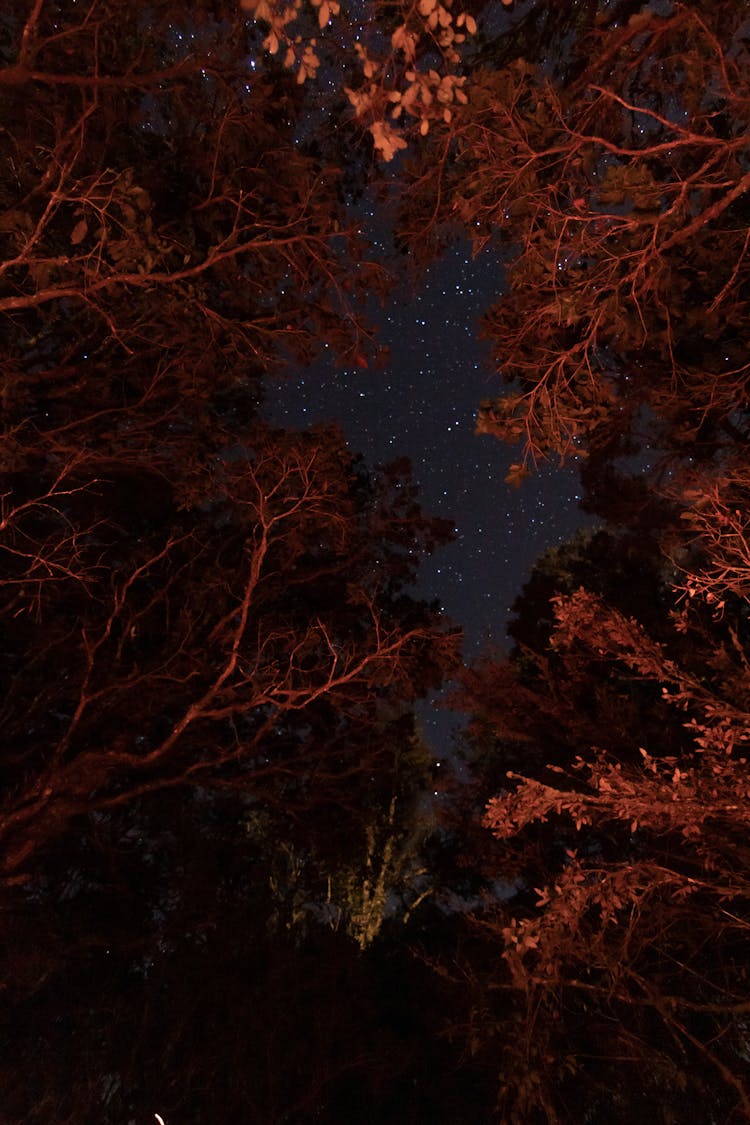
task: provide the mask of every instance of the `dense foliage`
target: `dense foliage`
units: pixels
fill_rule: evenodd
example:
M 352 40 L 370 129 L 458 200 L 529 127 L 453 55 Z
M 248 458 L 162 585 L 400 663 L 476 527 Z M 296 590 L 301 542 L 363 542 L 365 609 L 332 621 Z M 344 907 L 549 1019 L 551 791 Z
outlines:
M 510 661 L 487 660 L 465 673 L 460 703 L 475 716 L 470 734 L 479 801 L 488 799 L 483 823 L 502 845 L 491 861 L 516 892 L 476 918 L 485 939 L 504 949 L 502 966 L 477 975 L 475 1019 L 487 1024 L 484 1048 L 504 1052 L 500 1078 L 501 1115 L 508 1120 L 687 1120 L 750 1116 L 747 1076 L 748 785 L 746 756 L 750 726 L 747 527 L 750 487 L 747 319 L 750 295 L 747 24 L 742 6 L 695 4 L 647 7 L 618 22 L 593 19 L 585 34 L 579 24 L 563 78 L 542 57 L 474 68 L 467 106 L 458 110 L 445 157 L 436 143 L 417 160 L 402 206 L 410 231 L 427 233 L 458 218 L 477 243 L 498 237 L 507 246 L 509 290 L 485 316 L 485 329 L 508 389 L 481 408 L 478 429 L 521 444 L 521 457 L 509 476 L 517 485 L 541 458 L 579 459 L 587 507 L 609 522 L 597 535 L 544 557 L 519 603 Z
M 455 666 L 458 637 L 434 607 L 410 594 L 420 558 L 451 537 L 447 523 L 422 516 L 406 461 L 368 470 L 333 426 L 292 433 L 271 428 L 258 417 L 264 378 L 326 347 L 345 360 L 369 348 L 360 298 L 378 291 L 383 270 L 365 260 L 362 239 L 347 216 L 344 172 L 322 155 L 324 137 L 300 143 L 304 103 L 292 78 L 273 66 L 248 81 L 247 52 L 256 40 L 238 11 L 230 21 L 205 4 L 185 17 L 172 6 L 18 4 L 3 10 L 1 229 L 4 256 L 0 305 L 4 325 L 1 555 L 2 771 L 3 986 L 13 1005 L 4 1067 L 5 1111 L 16 1121 L 124 1120 L 159 1109 L 184 1121 L 248 1114 L 264 1121 L 304 1120 L 322 1098 L 348 1103 L 341 1075 L 377 1073 L 364 1046 L 358 1063 L 345 1057 L 348 1028 L 333 1016 L 344 979 L 398 906 L 405 910 L 427 890 L 419 850 L 426 828 L 421 795 L 432 769 L 412 708 Z M 314 1057 L 297 1047 L 297 1078 L 282 1073 L 298 1017 L 329 990 L 332 1034 Z M 235 1027 L 246 1002 L 255 1012 L 218 1065 L 204 1033 L 214 1024 Z M 304 964 L 329 965 L 329 980 L 341 982 L 307 991 Z M 397 1076 L 405 1064 L 394 1045 L 383 1045 L 381 1067 Z M 326 940 L 318 958 L 301 945 L 317 928 Z M 69 1047 L 80 1061 L 79 1080 L 70 1084 Z M 289 1006 L 276 1039 L 273 1009 Z M 205 985 L 184 991 L 185 975 Z

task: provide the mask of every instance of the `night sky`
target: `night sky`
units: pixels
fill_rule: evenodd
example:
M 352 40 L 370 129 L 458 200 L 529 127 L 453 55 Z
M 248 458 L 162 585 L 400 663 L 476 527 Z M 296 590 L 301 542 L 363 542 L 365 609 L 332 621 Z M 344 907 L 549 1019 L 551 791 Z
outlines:
M 265 415 L 272 423 L 295 428 L 326 421 L 338 421 L 352 450 L 363 454 L 369 466 L 405 455 L 411 459 L 425 512 L 453 520 L 458 539 L 421 564 L 419 594 L 438 599 L 449 616 L 465 630 L 464 654 L 469 660 L 488 647 L 504 649 L 509 610 L 536 558 L 546 548 L 564 541 L 592 519 L 580 510 L 578 471 L 548 464 L 517 488 L 504 482 L 510 463 L 518 458 L 518 450 L 474 431 L 478 404 L 501 390 L 501 379 L 493 372 L 488 343 L 479 338 L 479 316 L 502 292 L 505 275 L 496 251 L 490 247 L 474 258 L 466 241 L 457 242 L 431 270 L 417 294 L 404 280 L 378 315 L 380 342 L 390 348 L 390 360 L 384 369 L 340 369 L 331 359 L 296 372 L 268 391 Z M 457 719 L 422 708 L 422 719 L 439 754 L 446 752 L 445 739 Z
M 327 421 L 340 422 L 351 450 L 362 453 L 370 465 L 405 455 L 411 459 L 426 513 L 451 518 L 459 535 L 455 543 L 441 550 L 421 567 L 421 592 L 435 597 L 466 632 L 465 654 L 472 657 L 488 643 L 502 645 L 510 606 L 540 551 L 567 539 L 589 519 L 578 507 L 578 472 L 549 464 L 516 489 L 503 481 L 518 451 L 489 436 L 474 434 L 478 402 L 497 393 L 501 381 L 493 372 L 487 343 L 479 338 L 478 316 L 502 292 L 503 270 L 491 249 L 473 259 L 466 243 L 459 243 L 431 270 L 422 292 L 413 297 L 404 284 L 382 312 L 380 341 L 390 347 L 390 360 L 384 370 L 343 369 L 324 361 L 290 375 L 288 380 L 270 390 L 264 414 L 275 424 L 296 427 Z

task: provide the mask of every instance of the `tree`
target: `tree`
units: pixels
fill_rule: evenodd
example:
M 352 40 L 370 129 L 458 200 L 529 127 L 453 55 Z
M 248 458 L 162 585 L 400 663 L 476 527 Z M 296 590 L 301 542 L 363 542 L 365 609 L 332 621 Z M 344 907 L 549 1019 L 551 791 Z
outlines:
M 370 4 L 365 22 L 343 18 L 338 0 L 310 0 L 309 6 L 300 0 L 287 4 L 272 0 L 242 0 L 242 7 L 268 31 L 262 45 L 272 55 L 279 54 L 285 67 L 295 70 L 298 85 L 316 77 L 323 57 L 339 59 L 339 73 L 349 104 L 361 126 L 365 127 L 376 154 L 386 163 L 408 147 L 408 139 L 417 134 L 425 136 L 433 122 L 450 122 L 454 105 L 466 103 L 462 88 L 467 78 L 458 73 L 463 54 L 477 30 L 476 18 L 467 10 L 453 12 L 453 0 L 428 0 L 392 5 Z
M 0 574 L 3 679 L 0 820 L 5 994 L 12 1004 L 12 1026 L 4 1023 L 8 1112 L 20 1120 L 122 1119 L 169 1105 L 185 1121 L 217 1112 L 300 1121 L 322 1104 L 351 1105 L 350 1073 L 396 1084 L 422 1062 L 390 1043 L 375 1049 L 383 1028 L 369 977 L 355 957 L 386 926 L 396 901 L 407 911 L 426 890 L 419 862 L 421 789 L 429 769 L 416 738 L 413 708 L 457 663 L 458 635 L 434 606 L 410 594 L 421 556 L 452 536 L 447 522 L 423 517 L 405 460 L 368 471 L 332 426 L 296 433 L 271 428 L 257 417 L 266 379 L 328 347 L 339 359 L 364 361 L 371 342 L 360 299 L 378 292 L 383 281 L 346 209 L 351 177 L 336 166 L 336 136 L 303 137 L 306 93 L 274 63 L 249 71 L 248 50 L 261 50 L 244 20 L 217 18 L 210 3 L 184 13 L 165 3 L 141 10 L 92 1 L 81 7 L 19 4 L 0 15 L 3 70 L 0 313 L 3 319 Z M 368 1010 L 343 1014 L 337 986 L 349 978 L 368 995 Z M 310 1054 L 294 1021 L 318 1018 L 319 1050 Z M 88 1044 L 71 1083 L 65 1044 Z M 372 1045 L 352 1062 L 343 1048 L 359 1033 Z M 321 971 L 319 988 L 308 987 L 312 961 Z M 126 1035 L 108 1034 L 111 1010 Z M 199 1086 L 213 1090 L 209 1110 Z M 155 997 L 169 997 L 168 1017 Z
M 593 7 L 583 9 L 572 39 L 574 64 L 559 76 L 539 57 L 518 57 L 502 68 L 477 67 L 444 137 L 428 137 L 404 189 L 400 225 L 406 240 L 421 244 L 442 227 L 461 227 L 479 248 L 494 239 L 507 248 L 509 290 L 485 316 L 484 325 L 508 391 L 482 405 L 477 429 L 521 445 L 521 458 L 510 474 L 517 478 L 540 458 L 592 459 L 591 480 L 600 477 L 624 455 L 651 465 L 653 485 L 684 513 L 688 528 L 703 538 L 699 510 L 715 514 L 728 531 L 719 552 L 731 556 L 704 575 L 688 564 L 683 585 L 722 600 L 724 591 L 745 568 L 726 521 L 737 506 L 730 495 L 745 488 L 744 452 L 747 442 L 747 368 L 742 345 L 747 329 L 748 276 L 746 199 L 750 178 L 743 146 L 747 105 L 742 14 L 734 5 L 693 3 L 659 16 L 648 8 L 611 23 Z M 679 558 L 689 536 L 681 534 L 672 555 Z
M 492 744 L 489 769 L 508 774 L 488 805 L 485 824 L 509 849 L 495 870 L 511 901 L 479 917 L 478 927 L 504 946 L 505 968 L 483 977 L 468 963 L 479 992 L 468 1041 L 476 1052 L 507 1051 L 499 1099 L 504 1120 L 597 1116 L 606 1096 L 620 1121 L 644 1112 L 687 1115 L 699 1098 L 709 1121 L 734 1111 L 748 1117 L 744 982 L 747 882 L 745 859 L 747 704 L 747 365 L 742 342 L 747 334 L 747 74 L 743 14 L 735 5 L 695 3 L 660 12 L 622 4 L 613 18 L 591 3 L 574 22 L 573 62 L 563 68 L 520 56 L 501 66 L 479 66 L 446 97 L 447 113 L 419 124 L 423 142 L 406 168 L 399 223 L 402 241 L 416 249 L 462 227 L 480 248 L 494 240 L 510 247 L 510 292 L 485 316 L 485 326 L 509 392 L 483 405 L 477 428 L 522 445 L 515 480 L 542 458 L 583 459 L 590 506 L 603 513 L 623 482 L 613 546 L 633 551 L 646 574 L 632 590 L 616 590 L 625 567 L 608 567 L 606 600 L 591 589 L 548 590 L 548 625 L 506 665 L 488 661 L 465 678 L 483 737 Z M 405 97 L 372 67 L 373 85 L 353 106 L 393 129 L 386 106 Z M 637 1096 L 627 1089 L 626 1063 L 649 1066 L 654 1083 Z M 384 132 L 379 147 L 387 158 L 403 147 L 402 136 Z M 649 527 L 648 551 L 642 557 L 636 536 Z
M 410 233 L 461 220 L 480 246 L 495 237 L 510 245 L 509 292 L 484 319 L 508 392 L 480 410 L 479 429 L 522 444 L 515 475 L 545 456 L 581 460 L 586 505 L 611 523 L 588 540 L 549 555 L 535 573 L 511 630 L 518 647 L 508 662 L 489 658 L 466 673 L 462 705 L 474 715 L 470 737 L 484 822 L 500 848 L 475 860 L 491 890 L 493 869 L 507 902 L 490 895 L 474 921 L 488 948 L 461 967 L 476 999 L 464 1033 L 489 1062 L 503 1049 L 500 1103 L 503 1120 L 579 1120 L 605 1112 L 613 1119 L 694 1117 L 697 1102 L 707 1122 L 730 1113 L 749 1117 L 744 971 L 748 917 L 746 854 L 748 706 L 746 491 L 750 473 L 747 456 L 747 368 L 741 346 L 747 318 L 746 191 L 743 42 L 736 9 L 692 4 L 663 15 L 639 11 L 622 26 L 593 25 L 565 85 L 534 59 L 472 75 L 467 104 L 451 123 L 453 149 L 421 159 L 403 203 L 403 222 Z M 640 1066 L 640 1090 L 632 1090 L 626 1076 L 631 1065 Z M 502 969 L 489 959 L 499 943 L 504 951 Z
M 163 2 L 148 12 L 93 0 L 79 9 L 18 2 L 0 16 L 3 111 L 0 233 L 6 253 L 0 272 L 0 315 L 4 320 L 0 611 L 5 626 L 2 785 L 3 881 L 12 902 L 43 894 L 39 889 L 77 837 L 100 842 L 112 863 L 135 818 L 145 823 L 142 840 L 155 839 L 159 808 L 200 828 L 200 804 L 185 794 L 234 794 L 232 817 L 265 823 L 279 847 L 306 852 L 318 895 L 348 845 L 350 878 L 359 878 L 352 835 L 365 855 L 367 831 L 386 826 L 389 851 L 409 837 L 413 799 L 403 778 L 413 705 L 455 664 L 457 636 L 434 607 L 409 595 L 420 555 L 450 537 L 447 523 L 423 517 L 404 461 L 369 473 L 330 426 L 298 434 L 270 429 L 256 417 L 264 377 L 327 346 L 343 360 L 369 348 L 360 298 L 378 291 L 383 271 L 367 261 L 358 227 L 347 220 L 345 177 L 332 160 L 337 139 L 323 130 L 303 138 L 304 90 L 273 62 L 252 73 L 247 48 L 263 55 L 246 19 L 220 20 L 209 3 L 184 13 Z M 34 988 L 38 966 L 16 973 Z
M 478 246 L 497 233 L 511 244 L 510 290 L 485 317 L 485 330 L 495 346 L 496 363 L 513 390 L 484 407 L 479 428 L 523 443 L 525 458 L 577 455 L 649 421 L 653 447 L 673 449 L 718 437 L 746 392 L 745 369 L 738 346 L 746 316 L 745 194 L 750 181 L 743 153 L 745 118 L 742 16 L 735 6 L 694 4 L 662 17 L 647 11 L 632 16 L 625 26 L 594 27 L 579 47 L 591 61 L 566 87 L 548 76 L 540 60 L 518 59 L 502 70 L 477 69 L 451 124 L 450 143 L 442 151 L 436 138 L 413 175 L 416 204 L 428 195 L 427 166 L 440 204 L 432 210 L 430 222 L 460 221 Z M 411 221 L 413 237 L 423 237 L 425 223 Z M 403 223 L 409 222 L 410 194 L 406 194 Z
M 388 1011 L 376 983 L 394 970 L 365 967 L 365 952 L 429 891 L 420 860 L 429 759 L 417 736 L 414 706 L 456 666 L 459 636 L 437 608 L 411 594 L 421 556 L 452 537 L 448 522 L 424 517 L 405 460 L 368 471 L 333 425 L 294 434 L 262 423 L 257 407 L 272 377 L 328 348 L 340 361 L 366 363 L 372 338 L 362 307 L 385 284 L 347 207 L 360 177 L 355 160 L 341 168 L 343 141 L 334 128 L 307 129 L 313 96 L 262 51 L 261 38 L 239 11 L 231 18 L 202 2 L 187 12 L 161 1 L 147 10 L 92 0 L 79 6 L 17 2 L 0 13 L 0 242 L 0 317 L 3 323 L 0 554 L 3 695 L 0 809 L 3 984 L 13 1017 L 4 1024 L 8 1114 L 28 1121 L 120 1119 L 167 1106 L 185 1121 L 249 1113 L 268 1121 L 304 1121 L 324 1106 L 350 1116 L 353 1077 L 402 1092 L 416 1118 L 424 1096 L 411 1083 L 432 1058 L 387 1032 Z M 300 1037 L 298 1021 L 317 1020 L 316 1052 Z M 72 1083 L 66 1050 L 86 1043 Z M 368 1004 L 362 1013 L 349 1002 L 360 986 Z M 346 1051 L 359 1034 L 366 1044 L 353 1060 Z
M 45 1060 L 58 1058 L 59 995 L 70 995 L 96 1062 L 72 1091 L 59 1068 L 33 1107 L 11 1075 L 13 1113 L 25 1119 L 140 1112 L 149 1097 L 136 1076 L 179 1055 L 167 1088 L 175 1115 L 206 1116 L 205 1088 L 219 1088 L 225 1113 L 301 1123 L 320 1111 L 351 1117 L 353 1073 L 388 1117 L 434 1118 L 437 1103 L 412 1086 L 443 1051 L 401 1057 L 398 1036 L 350 1061 L 344 1049 L 362 1026 L 371 1045 L 390 1016 L 374 1003 L 379 981 L 408 979 L 395 927 L 432 888 L 420 865 L 424 853 L 477 910 L 466 924 L 424 907 L 413 925 L 467 1050 L 457 1064 L 480 1083 L 479 1105 L 446 1084 L 445 1113 L 485 1116 L 487 1083 L 495 1080 L 502 1120 L 613 1118 L 750 1114 L 746 1072 L 748 632 L 747 463 L 747 78 L 742 13 L 726 0 L 654 11 L 634 3 L 536 4 L 493 42 L 480 12 L 437 1 L 373 7 L 364 38 L 334 3 L 253 3 L 228 18 L 203 1 L 186 13 L 161 0 L 143 12 L 102 0 L 69 6 L 17 0 L 0 15 L 0 191 L 2 378 L 0 617 L 4 625 L 0 826 L 8 991 L 17 1002 L 23 1072 L 42 1038 Z M 327 347 L 344 362 L 366 363 L 374 341 L 361 309 L 386 283 L 347 204 L 367 179 L 372 151 L 387 161 L 402 152 L 398 238 L 425 254 L 456 229 L 512 249 L 511 290 L 484 318 L 508 392 L 481 408 L 479 429 L 522 444 L 515 481 L 543 457 L 580 458 L 588 505 L 612 525 L 544 559 L 518 608 L 511 660 L 487 659 L 464 673 L 461 703 L 474 714 L 469 740 L 475 780 L 446 803 L 450 827 L 423 845 L 421 787 L 427 773 L 412 706 L 456 667 L 458 637 L 436 608 L 409 593 L 420 557 L 449 537 L 446 524 L 423 517 L 403 462 L 368 472 L 331 426 L 294 434 L 268 428 L 256 416 L 266 377 Z M 237 1044 L 212 1033 L 234 987 L 224 959 L 248 976 L 251 1013 Z M 367 1019 L 309 987 L 308 949 L 334 986 L 367 991 Z M 101 997 L 127 1015 L 130 1041 L 101 1048 Z M 202 1058 L 189 1057 L 196 1021 L 180 973 L 199 978 Z M 323 1012 L 319 1052 L 304 1052 L 294 1026 Z M 544 59 L 545 38 L 571 46 L 562 63 Z M 167 1034 L 155 999 L 163 990 L 173 1003 Z M 330 128 L 328 106 L 349 103 L 349 118 Z M 632 1063 L 651 1076 L 635 1094 L 628 1083 Z M 368 974 L 381 955 L 399 967 Z M 294 1017 L 277 1016 L 280 992 Z
M 473 999 L 463 1032 L 489 1067 L 502 1049 L 504 1064 L 498 1077 L 501 1114 L 507 1120 L 575 1121 L 607 1111 L 612 1120 L 631 1121 L 637 1112 L 656 1120 L 679 1120 L 688 1113 L 708 1121 L 722 1114 L 750 1115 L 746 1068 L 745 985 L 748 915 L 747 827 L 748 799 L 746 748 L 750 732 L 747 621 L 734 604 L 720 619 L 696 600 L 677 614 L 673 607 L 668 571 L 656 546 L 601 529 L 544 558 L 516 606 L 516 650 L 507 663 L 487 660 L 465 673 L 461 705 L 473 715 L 470 735 L 477 804 L 487 801 L 483 822 L 496 839 L 493 850 L 476 841 L 475 868 L 483 872 L 487 889 L 483 906 L 473 917 L 481 950 L 463 961 L 464 986 Z M 635 1086 L 626 1077 L 633 1066 L 641 1069 Z M 500 945 L 502 962 L 490 956 Z
M 3 360 L 9 388 L 16 389 L 19 369 L 36 376 L 35 396 L 77 381 L 92 362 L 120 373 L 121 385 L 142 393 L 168 380 L 175 367 L 190 369 L 196 382 L 233 386 L 293 356 L 308 360 L 325 341 L 342 359 L 366 348 L 370 332 L 355 309 L 357 295 L 379 290 L 382 272 L 365 260 L 362 238 L 346 217 L 339 172 L 325 157 L 325 133 L 301 145 L 299 123 L 305 95 L 283 71 L 249 66 L 255 46 L 239 13 L 229 23 L 216 17 L 210 4 L 191 8 L 190 18 L 167 2 L 152 6 L 147 28 L 139 11 L 93 0 L 79 9 L 18 2 L 3 18 L 3 175 L 0 184 L 0 231 L 4 244 L 0 306 L 12 342 Z
M 298 435 L 271 432 L 255 420 L 261 377 L 326 346 L 343 358 L 366 349 L 369 333 L 359 314 L 360 297 L 377 289 L 383 273 L 364 258 L 362 238 L 347 219 L 340 174 L 324 157 L 325 138 L 299 143 L 304 93 L 283 70 L 270 64 L 248 82 L 253 33 L 240 13 L 226 23 L 208 4 L 192 9 L 188 20 L 166 1 L 151 9 L 147 28 L 138 10 L 93 0 L 80 7 L 17 3 L 2 15 L 3 113 L 0 233 L 7 253 L 0 269 L 0 305 L 8 346 L 3 355 L 2 508 L 3 616 L 8 625 L 5 668 L 27 667 L 3 702 L 7 734 L 18 740 L 7 764 L 4 833 L 8 874 L 77 815 L 145 789 L 194 781 L 243 761 L 260 777 L 260 744 L 271 734 L 287 756 L 318 737 L 311 715 L 345 742 L 353 728 L 364 730 L 387 687 L 396 707 L 426 690 L 453 644 L 445 635 L 417 670 L 419 648 L 442 631 L 435 612 L 405 595 L 420 550 L 445 538 L 445 525 L 423 520 L 401 465 L 370 481 L 332 430 Z M 226 728 L 207 758 L 200 745 L 214 723 Z M 46 710 L 38 728 L 23 715 Z M 50 674 L 65 653 L 65 677 Z
M 14 961 L 2 1020 L 4 1109 L 10 1118 L 32 1122 L 147 1119 L 156 1109 L 166 1118 L 198 1123 L 213 1116 L 251 1115 L 262 1121 L 350 1120 L 365 1092 L 372 1103 L 367 1121 L 454 1121 L 464 1096 L 474 1096 L 471 1075 L 436 1032 L 448 998 L 426 968 L 413 960 L 409 947 L 416 934 L 397 912 L 385 920 L 376 940 L 363 948 L 348 935 L 362 935 L 348 902 L 371 871 L 365 860 L 368 828 L 379 823 L 384 788 L 397 796 L 395 815 L 389 829 L 401 854 L 413 849 L 406 836 L 415 829 L 409 806 L 420 784 L 420 764 L 408 761 L 408 715 L 371 731 L 380 759 L 356 798 L 357 779 L 350 774 L 336 801 L 319 805 L 314 816 L 255 797 L 251 792 L 220 786 L 164 789 L 75 823 L 75 830 L 59 838 L 31 879 L 15 894 L 13 925 L 3 930 Z M 389 871 L 389 908 L 405 888 Z
M 370 485 L 331 431 L 288 436 L 256 428 L 251 449 L 215 456 L 204 467 L 204 500 L 180 513 L 168 481 L 144 465 L 140 474 L 109 464 L 107 476 L 93 477 L 90 463 L 45 467 L 52 483 L 5 514 L 5 655 L 10 685 L 3 702 L 3 727 L 14 754 L 5 764 L 6 794 L 2 827 L 6 875 L 19 869 L 77 816 L 121 805 L 146 792 L 185 784 L 230 785 L 264 791 L 269 799 L 302 805 L 319 800 L 331 785 L 352 788 L 350 779 L 371 769 L 355 749 L 383 707 L 409 703 L 436 684 L 451 661 L 455 642 L 432 608 L 409 599 L 402 589 L 414 574 L 415 552 L 441 539 L 445 528 L 420 519 L 410 500 L 401 500 L 397 473 L 384 486 Z M 150 492 L 150 512 L 142 507 L 143 492 Z
M 205 1119 L 208 1103 L 268 1120 L 305 1120 L 319 1105 L 350 1106 L 352 1078 L 393 1088 L 423 1066 L 422 1055 L 392 1042 L 370 973 L 352 954 L 375 936 L 398 895 L 407 909 L 419 895 L 417 806 L 426 764 L 415 748 L 412 706 L 455 662 L 458 639 L 433 607 L 408 595 L 421 552 L 447 535 L 445 524 L 421 518 L 404 463 L 369 474 L 330 427 L 294 435 L 253 422 L 243 436 L 214 420 L 216 446 L 203 431 L 204 461 L 190 464 L 196 435 L 186 426 L 184 446 L 173 436 L 168 469 L 109 458 L 100 476 L 93 451 L 61 477 L 52 454 L 18 484 L 38 483 L 39 493 L 8 511 L 4 535 L 4 668 L 2 794 L 4 987 L 14 1015 L 6 1036 L 8 1113 L 32 1121 L 114 1119 L 167 1107 L 187 1121 Z M 74 1041 L 86 1057 L 71 1083 L 66 1044 Z M 297 1019 L 319 1027 L 314 1053 L 303 1041 Z M 342 1002 L 350 987 L 365 996 L 365 1010 Z M 180 473 L 192 480 L 190 505 L 182 499 Z M 354 1059 L 346 1051 L 358 1035 L 365 1041 Z

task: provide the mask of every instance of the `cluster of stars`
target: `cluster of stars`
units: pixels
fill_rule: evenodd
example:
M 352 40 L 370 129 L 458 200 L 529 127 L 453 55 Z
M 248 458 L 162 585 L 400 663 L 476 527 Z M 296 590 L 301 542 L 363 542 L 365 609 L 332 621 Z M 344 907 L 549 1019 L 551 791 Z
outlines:
M 418 593 L 429 599 L 437 598 L 450 618 L 464 629 L 466 659 L 472 659 L 488 646 L 503 648 L 510 609 L 540 552 L 568 539 L 589 520 L 578 506 L 579 486 L 577 471 L 548 466 L 531 475 L 517 490 L 504 481 L 511 463 L 518 459 L 518 449 L 505 447 L 493 437 L 475 435 L 475 416 L 480 400 L 502 392 L 502 385 L 492 366 L 488 346 L 479 339 L 479 316 L 503 293 L 502 265 L 491 249 L 472 259 L 466 246 L 458 244 L 430 269 L 419 294 L 395 293 L 380 322 L 380 342 L 390 349 L 385 369 L 338 369 L 326 355 L 312 368 L 278 386 L 268 397 L 266 412 L 273 423 L 294 428 L 325 421 L 338 421 L 352 451 L 362 453 L 371 466 L 405 455 L 410 457 L 424 512 L 452 520 L 457 538 L 421 564 Z M 445 746 L 456 718 L 423 710 L 423 724 L 437 744 Z

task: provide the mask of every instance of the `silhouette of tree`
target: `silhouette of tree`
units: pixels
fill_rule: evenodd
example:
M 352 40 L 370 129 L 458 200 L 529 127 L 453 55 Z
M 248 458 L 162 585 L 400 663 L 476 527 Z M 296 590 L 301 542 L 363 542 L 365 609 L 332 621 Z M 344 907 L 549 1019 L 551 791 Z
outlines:
M 455 640 L 434 609 L 406 595 L 420 553 L 446 537 L 445 525 L 423 519 L 397 470 L 377 481 L 366 476 L 330 429 L 295 435 L 256 428 L 250 446 L 217 453 L 202 465 L 204 490 L 189 509 L 179 505 L 171 482 L 153 466 L 107 464 L 96 477 L 93 455 L 58 468 L 50 454 L 39 470 L 40 492 L 8 505 L 4 526 L 6 643 L 4 657 L 10 686 L 3 700 L 4 731 L 14 751 L 5 762 L 4 871 L 12 874 L 68 825 L 71 818 L 127 803 L 144 793 L 184 784 L 262 789 L 270 801 L 301 805 L 316 802 L 332 786 L 353 795 L 352 779 L 372 766 L 358 755 L 362 737 L 386 710 L 410 703 L 436 685 L 453 659 Z
M 666 566 L 656 543 L 602 528 L 544 556 L 516 605 L 516 650 L 507 662 L 487 659 L 465 673 L 459 702 L 472 716 L 468 745 L 475 781 L 474 805 L 488 800 L 483 821 L 497 841 L 489 850 L 476 838 L 476 866 L 490 891 L 504 884 L 501 905 L 492 891 L 473 919 L 486 952 L 465 960 L 462 967 L 475 1001 L 464 1033 L 488 1062 L 502 1047 L 504 1062 L 499 1080 L 501 1113 L 506 1120 L 577 1120 L 606 1111 L 619 1122 L 646 1112 L 653 1120 L 680 1120 L 697 1100 L 702 1121 L 722 1112 L 748 1117 L 744 969 L 747 953 L 748 900 L 746 747 L 750 733 L 747 614 L 735 599 L 720 618 L 696 600 L 677 612 Z M 633 1067 L 641 1068 L 635 1085 L 626 1078 Z M 503 962 L 489 959 L 499 943 Z
M 343 359 L 366 349 L 369 332 L 356 310 L 357 294 L 377 292 L 383 275 L 365 259 L 362 239 L 344 211 L 340 171 L 324 155 L 325 129 L 316 130 L 315 144 L 302 141 L 304 95 L 285 72 L 266 66 L 256 73 L 250 60 L 260 49 L 240 12 L 220 19 L 210 4 L 193 6 L 189 14 L 167 2 L 150 6 L 148 17 L 139 9 L 94 2 L 76 7 L 17 3 L 2 17 L 6 32 L 0 80 L 3 89 L 0 235 L 4 242 L 0 306 L 11 344 L 2 358 L 10 387 L 19 368 L 36 377 L 35 395 L 77 382 L 92 362 L 119 373 L 118 386 L 145 393 L 180 367 L 191 370 L 196 384 L 226 382 L 230 387 L 293 356 L 308 360 L 324 343 Z
M 509 291 L 485 317 L 485 330 L 494 346 L 497 365 L 511 389 L 482 408 L 480 429 L 523 444 L 524 460 L 581 454 L 616 435 L 647 432 L 656 449 L 714 448 L 746 395 L 746 369 L 740 343 L 747 314 L 746 192 L 750 181 L 744 153 L 747 78 L 742 11 L 728 4 L 682 6 L 663 16 L 645 9 L 623 24 L 595 26 L 576 45 L 590 60 L 573 81 L 564 83 L 549 74 L 543 59 L 518 59 L 502 69 L 476 68 L 467 89 L 467 104 L 457 107 L 448 138 L 435 139 L 423 156 L 404 199 L 403 223 L 414 238 L 424 237 L 426 223 L 459 222 L 479 247 L 497 235 L 510 245 Z M 427 195 L 440 201 L 420 219 L 409 214 L 409 203 L 422 206 Z

